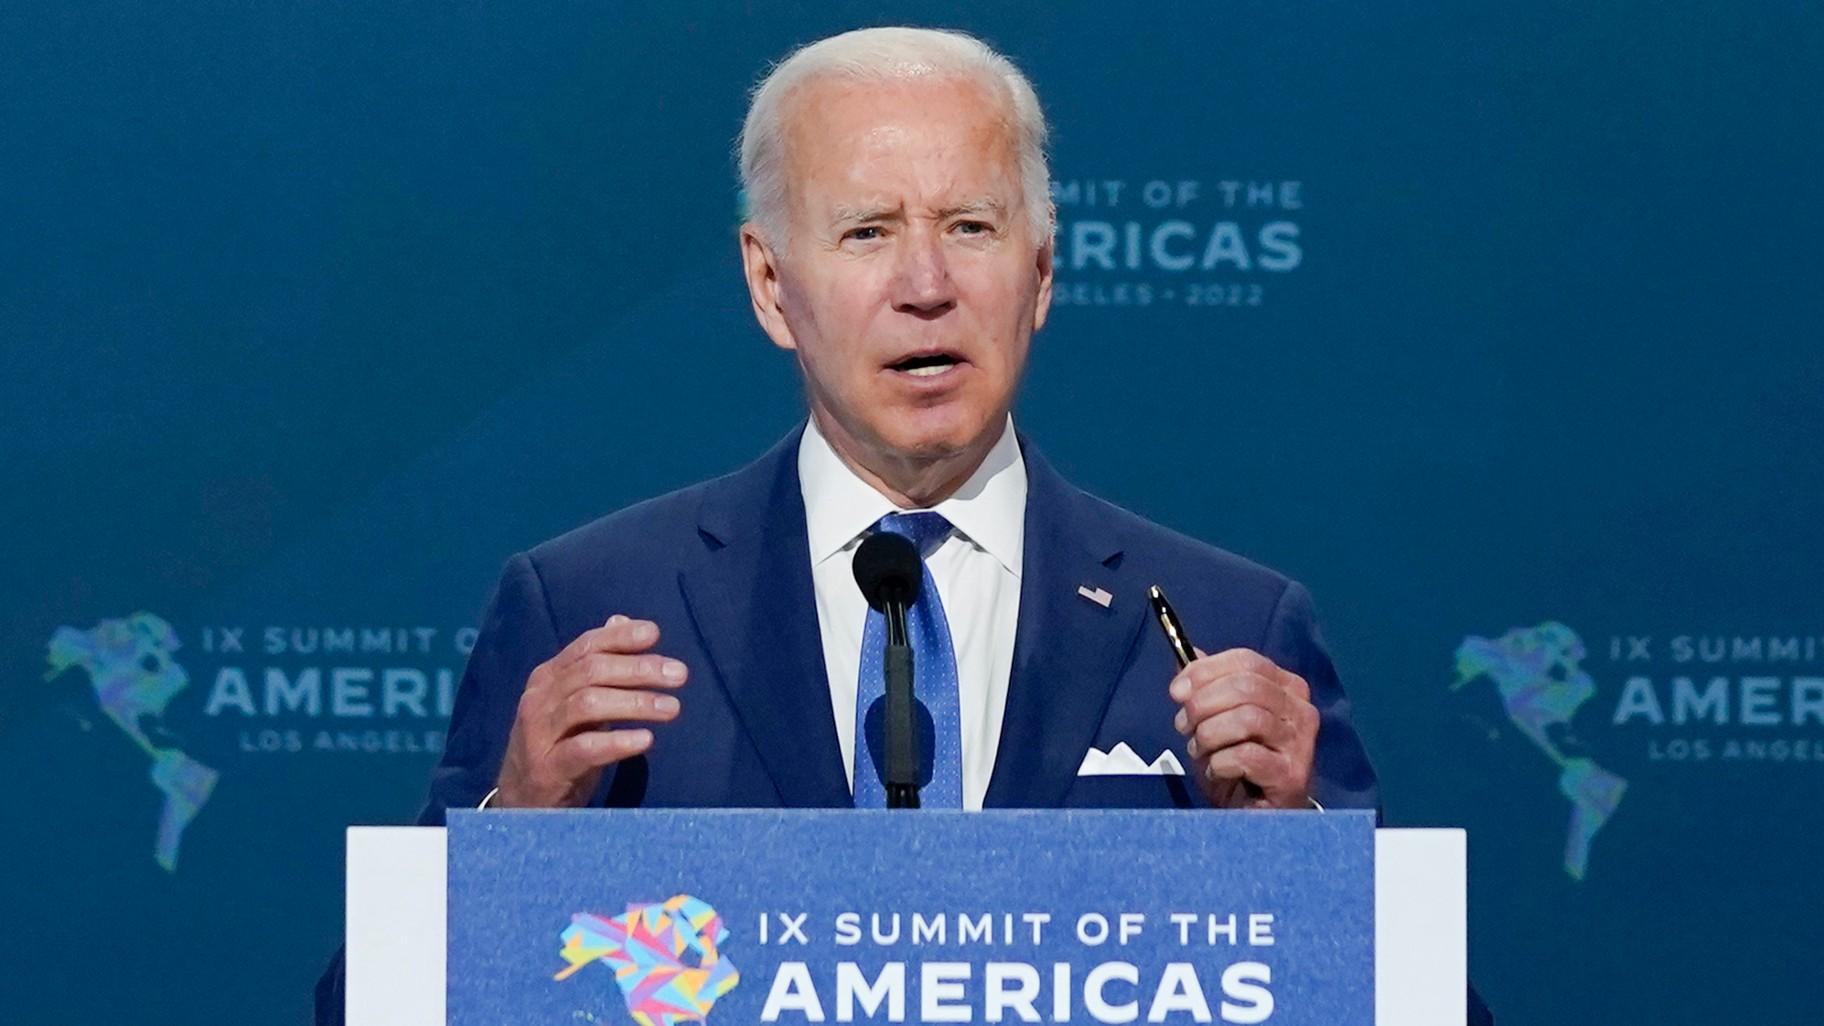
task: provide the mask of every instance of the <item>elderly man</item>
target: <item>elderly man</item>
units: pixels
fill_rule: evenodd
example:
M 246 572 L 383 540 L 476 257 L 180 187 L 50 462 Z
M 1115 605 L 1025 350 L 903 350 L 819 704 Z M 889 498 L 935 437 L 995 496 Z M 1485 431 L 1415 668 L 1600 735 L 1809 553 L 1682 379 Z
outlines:
M 1010 411 L 1034 334 L 1046 320 L 1054 274 L 1045 120 L 1029 82 L 1003 57 L 962 33 L 881 27 L 811 43 L 775 67 L 753 94 L 739 155 L 751 217 L 739 232 L 747 286 L 760 328 L 799 362 L 809 420 L 745 470 L 622 510 L 515 557 L 507 564 L 459 690 L 446 751 L 421 822 L 441 823 L 448 807 L 708 806 L 817 807 L 882 805 L 880 720 L 882 628 L 851 577 L 855 549 L 875 530 L 913 539 L 926 581 L 911 615 L 918 701 L 926 721 L 923 807 L 1376 807 L 1376 783 L 1302 587 L 1271 571 L 1154 525 L 1069 486 L 1012 427 Z M 1212 651 L 1182 670 L 1147 618 L 1146 587 L 1157 582 L 1175 599 L 1192 634 Z M 332 1018 L 340 999 L 333 969 L 322 1001 Z
M 879 528 L 916 536 L 936 591 L 924 598 L 949 637 L 918 661 L 917 693 L 934 724 L 926 806 L 1169 805 L 1373 806 L 1374 781 L 1300 587 L 1268 571 L 1165 531 L 1070 488 L 1012 428 L 1009 413 L 1034 334 L 1048 315 L 1053 252 L 1044 120 L 1030 85 L 1007 60 L 961 33 L 873 28 L 822 40 L 782 61 L 757 88 L 741 139 L 741 173 L 751 209 L 740 235 L 747 285 L 760 327 L 800 364 L 810 411 L 808 423 L 746 470 L 605 517 L 510 562 L 462 689 L 428 817 L 451 805 L 849 805 L 880 793 L 865 723 L 880 683 L 861 672 L 871 635 L 849 564 L 862 538 Z M 1179 600 L 1198 639 L 1219 649 L 1175 676 L 1168 647 L 1145 626 L 1145 587 L 1157 581 Z M 1087 755 L 1125 745 L 1141 759 L 1130 774 L 1078 775 Z M 1185 775 L 1141 772 L 1169 753 Z

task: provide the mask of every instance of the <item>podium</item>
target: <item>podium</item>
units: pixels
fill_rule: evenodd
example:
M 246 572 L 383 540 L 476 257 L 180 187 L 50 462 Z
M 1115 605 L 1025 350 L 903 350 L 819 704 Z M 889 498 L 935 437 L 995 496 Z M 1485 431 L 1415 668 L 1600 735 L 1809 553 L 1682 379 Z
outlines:
M 350 828 L 348 841 L 346 1000 L 348 1026 L 475 1026 L 482 1023 L 608 1023 L 643 1026 L 845 1023 L 1234 1023 L 1462 1026 L 1466 980 L 1465 836 L 1461 830 L 1375 830 L 1372 812 L 1041 811 L 694 810 L 452 811 L 447 828 Z

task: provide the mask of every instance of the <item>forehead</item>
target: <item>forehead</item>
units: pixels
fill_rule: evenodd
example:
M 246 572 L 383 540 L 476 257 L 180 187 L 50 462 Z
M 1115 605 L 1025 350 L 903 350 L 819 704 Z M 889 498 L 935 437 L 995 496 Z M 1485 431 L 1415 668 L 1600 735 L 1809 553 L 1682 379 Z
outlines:
M 803 85 L 789 106 L 785 168 L 791 192 L 812 205 L 868 200 L 940 203 L 966 192 L 1011 203 L 1018 181 L 1016 131 L 1005 95 L 986 83 L 967 77 L 860 82 L 832 79 L 814 80 Z

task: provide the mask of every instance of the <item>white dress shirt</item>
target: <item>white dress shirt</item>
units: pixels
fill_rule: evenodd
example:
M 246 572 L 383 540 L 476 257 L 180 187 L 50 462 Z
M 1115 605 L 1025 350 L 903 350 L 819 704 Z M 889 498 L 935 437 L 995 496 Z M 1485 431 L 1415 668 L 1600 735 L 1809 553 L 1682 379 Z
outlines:
M 949 625 L 957 659 L 964 808 L 979 811 L 989 785 L 999 741 L 1011 669 L 1019 603 L 1027 481 L 1024 463 L 1009 419 L 1000 438 L 981 465 L 954 495 L 932 507 L 952 524 L 954 529 L 926 559 Z M 812 576 L 833 712 L 844 764 L 853 789 L 856 708 L 861 644 L 868 607 L 852 575 L 853 554 L 871 526 L 886 514 L 903 511 L 848 468 L 821 434 L 813 418 L 804 432 L 797 455 L 806 518 Z

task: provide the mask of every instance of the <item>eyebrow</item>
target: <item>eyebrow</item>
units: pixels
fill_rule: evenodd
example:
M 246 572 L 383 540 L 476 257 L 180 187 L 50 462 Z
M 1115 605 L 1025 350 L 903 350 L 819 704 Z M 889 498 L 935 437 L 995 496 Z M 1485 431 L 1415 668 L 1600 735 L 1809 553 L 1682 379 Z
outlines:
M 839 205 L 835 208 L 832 224 L 867 223 L 903 218 L 903 208 L 899 206 L 889 207 L 884 206 L 858 207 Z M 981 198 L 967 201 L 944 208 L 936 212 L 937 219 L 943 220 L 962 215 L 990 213 L 997 215 L 1004 215 L 1006 207 L 1001 201 L 990 198 Z
M 939 211 L 938 215 L 941 220 L 957 216 L 972 214 L 986 214 L 1003 215 L 1006 209 L 1004 204 L 998 200 L 990 198 L 982 198 L 965 202 Z
M 853 207 L 845 205 L 837 205 L 831 223 L 838 224 L 856 222 L 869 222 L 886 220 L 900 214 L 900 208 L 879 206 L 869 207 Z

